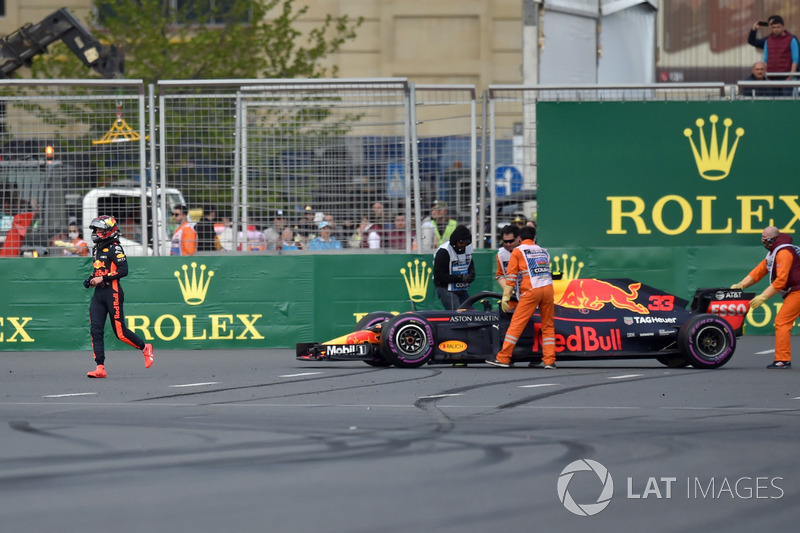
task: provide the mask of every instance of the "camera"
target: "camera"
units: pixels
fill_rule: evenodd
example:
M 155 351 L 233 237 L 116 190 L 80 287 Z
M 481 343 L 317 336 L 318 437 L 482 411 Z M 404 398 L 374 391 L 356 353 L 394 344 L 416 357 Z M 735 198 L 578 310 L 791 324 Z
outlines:
M 765 21 L 758 21 L 758 26 L 763 27 L 768 27 L 769 25 L 769 23 Z

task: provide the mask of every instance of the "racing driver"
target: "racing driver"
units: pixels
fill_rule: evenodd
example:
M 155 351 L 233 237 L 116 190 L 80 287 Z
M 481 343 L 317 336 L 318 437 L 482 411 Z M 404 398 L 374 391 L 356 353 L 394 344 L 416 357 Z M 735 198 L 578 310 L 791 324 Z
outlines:
M 90 378 L 106 378 L 104 344 L 104 330 L 107 315 L 111 318 L 113 331 L 118 339 L 141 350 L 144 355 L 145 368 L 150 368 L 154 360 L 152 345 L 144 343 L 142 339 L 125 327 L 123 307 L 124 294 L 119 280 L 128 274 L 128 265 L 125 254 L 119 241 L 120 231 L 114 217 L 104 215 L 96 218 L 90 223 L 91 235 L 94 245 L 92 253 L 92 275 L 83 282 L 86 288 L 94 287 L 95 291 L 90 306 L 90 314 L 92 346 L 97 369 L 86 374 Z
M 770 283 L 764 291 L 750 301 L 750 308 L 755 309 L 777 294 L 782 294 L 784 301 L 774 320 L 775 338 L 775 361 L 767 366 L 768 369 L 791 369 L 791 331 L 794 321 L 800 314 L 800 261 L 798 257 L 797 248 L 793 245 L 791 236 L 780 232 L 776 226 L 770 226 L 763 230 L 761 240 L 767 251 L 766 257 L 740 282 L 731 286 L 732 289 L 743 289 L 755 284 L 768 274 Z

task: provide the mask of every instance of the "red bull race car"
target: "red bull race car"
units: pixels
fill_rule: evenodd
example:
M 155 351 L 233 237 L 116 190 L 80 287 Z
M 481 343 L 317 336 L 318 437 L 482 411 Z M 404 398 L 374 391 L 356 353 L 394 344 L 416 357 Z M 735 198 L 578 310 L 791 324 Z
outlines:
M 652 358 L 670 367 L 690 366 L 709 369 L 721 367 L 731 359 L 754 293 L 724 288 L 697 289 L 691 302 L 668 293 L 629 279 L 574 279 L 554 281 L 556 346 L 557 361 Z M 367 314 L 357 323 L 353 332 L 323 343 L 297 343 L 296 359 L 306 361 L 346 361 L 359 360 L 373 366 L 419 367 L 426 364 L 481 363 L 499 351 L 511 316 L 499 310 L 500 293 L 484 292 L 471 296 L 458 311 L 430 310 L 394 314 L 380 311 Z M 537 312 L 528 325 L 515 348 L 512 361 L 516 363 L 541 360 L 541 323 Z

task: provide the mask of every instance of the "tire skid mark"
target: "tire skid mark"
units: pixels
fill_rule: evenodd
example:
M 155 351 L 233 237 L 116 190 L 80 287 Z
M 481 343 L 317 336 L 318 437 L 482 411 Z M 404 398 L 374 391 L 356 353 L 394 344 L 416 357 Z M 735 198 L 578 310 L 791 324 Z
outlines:
M 378 368 L 349 373 L 311 377 L 304 379 L 283 379 L 279 381 L 227 387 L 220 387 L 212 389 L 174 393 L 137 399 L 131 402 L 144 402 L 185 397 L 196 397 L 223 392 L 266 388 L 297 383 L 305 383 L 313 381 L 343 378 L 385 371 L 388 368 Z M 358 385 L 333 389 L 326 389 L 325 391 L 347 390 L 367 387 L 388 385 L 433 377 L 439 374 L 440 370 L 432 371 L 424 376 L 417 376 L 407 379 L 403 379 L 384 382 Z M 259 398 L 253 398 L 220 402 L 210 402 L 197 405 L 212 405 L 232 403 L 241 403 L 269 399 L 270 395 Z M 319 394 L 320 390 L 279 395 L 283 397 L 298 396 L 309 394 Z

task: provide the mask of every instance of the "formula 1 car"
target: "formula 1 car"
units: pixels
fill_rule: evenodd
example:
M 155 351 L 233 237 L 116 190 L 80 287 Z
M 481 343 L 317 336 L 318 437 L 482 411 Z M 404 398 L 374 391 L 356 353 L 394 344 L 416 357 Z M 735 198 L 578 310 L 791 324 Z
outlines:
M 652 358 L 669 367 L 690 366 L 709 369 L 721 367 L 731 359 L 754 293 L 724 288 L 697 289 L 691 302 L 630 279 L 573 279 L 554 282 L 555 302 L 556 353 L 557 361 Z M 511 315 L 499 309 L 500 293 L 482 292 L 470 297 L 458 311 L 430 310 L 395 314 L 380 311 L 367 314 L 357 323 L 353 332 L 323 343 L 297 343 L 296 359 L 306 361 L 345 361 L 360 360 L 372 366 L 418 367 L 425 364 L 482 363 L 500 350 Z M 512 363 L 541 360 L 541 317 L 536 313 L 528 324 L 514 350 Z

